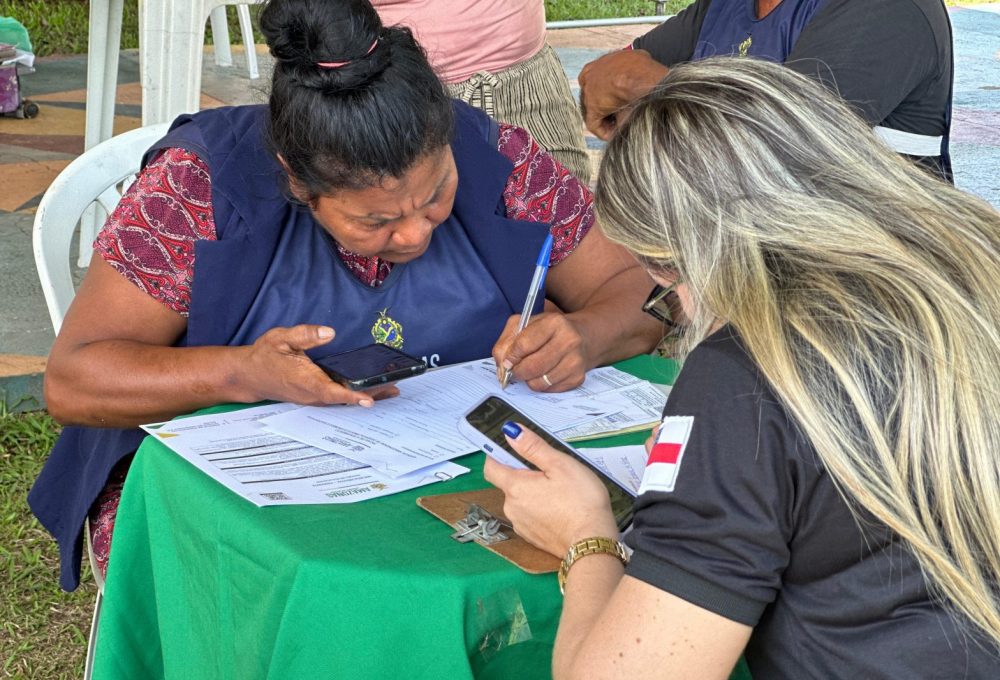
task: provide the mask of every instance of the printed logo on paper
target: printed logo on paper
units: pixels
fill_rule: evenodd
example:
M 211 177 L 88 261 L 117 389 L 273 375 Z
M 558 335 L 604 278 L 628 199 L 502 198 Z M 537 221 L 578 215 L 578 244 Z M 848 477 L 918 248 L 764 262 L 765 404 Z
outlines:
M 376 343 L 385 345 L 397 349 L 402 349 L 404 342 L 402 325 L 387 315 L 388 308 L 380 311 L 378 316 L 371 329 L 371 333 L 373 338 Z
M 640 495 L 648 491 L 673 492 L 694 420 L 694 416 L 671 416 L 663 419 L 657 439 L 650 452 L 639 490 Z

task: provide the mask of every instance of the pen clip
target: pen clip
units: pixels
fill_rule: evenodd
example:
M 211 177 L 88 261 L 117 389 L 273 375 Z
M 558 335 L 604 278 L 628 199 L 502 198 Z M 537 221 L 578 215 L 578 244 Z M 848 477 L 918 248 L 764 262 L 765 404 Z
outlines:
M 543 267 L 548 268 L 550 264 L 551 252 L 553 245 L 553 238 L 550 232 L 544 241 L 536 262 L 536 267 Z

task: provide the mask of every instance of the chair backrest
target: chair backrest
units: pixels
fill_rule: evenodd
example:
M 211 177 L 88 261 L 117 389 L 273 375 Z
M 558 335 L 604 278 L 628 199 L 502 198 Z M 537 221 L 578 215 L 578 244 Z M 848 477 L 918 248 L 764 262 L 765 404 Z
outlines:
M 38 207 L 33 228 L 33 248 L 36 265 L 54 331 L 58 333 L 67 310 L 75 294 L 70 265 L 70 249 L 73 236 L 82 215 L 92 203 L 98 203 L 110 215 L 121 198 L 122 184 L 126 187 L 139 170 L 142 153 L 167 132 L 169 124 L 163 123 L 144 127 L 124 133 L 99 144 L 75 159 L 56 178 L 45 193 Z

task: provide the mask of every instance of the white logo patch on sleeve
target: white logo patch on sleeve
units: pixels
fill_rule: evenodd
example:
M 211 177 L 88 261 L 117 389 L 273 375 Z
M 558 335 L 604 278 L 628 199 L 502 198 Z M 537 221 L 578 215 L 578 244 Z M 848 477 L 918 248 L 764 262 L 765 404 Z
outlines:
M 649 491 L 673 492 L 694 420 L 694 416 L 668 416 L 663 419 L 657 439 L 650 452 L 640 486 L 639 495 Z

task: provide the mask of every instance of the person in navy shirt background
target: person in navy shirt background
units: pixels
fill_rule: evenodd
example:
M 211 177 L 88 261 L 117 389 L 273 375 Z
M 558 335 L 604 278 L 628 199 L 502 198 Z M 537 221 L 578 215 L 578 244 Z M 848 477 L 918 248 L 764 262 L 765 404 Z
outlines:
M 951 180 L 951 165 L 948 153 L 953 75 L 953 54 L 950 24 L 943 0 L 697 0 L 681 12 L 634 41 L 627 50 L 612 53 L 586 65 L 579 76 L 585 123 L 598 137 L 607 138 L 633 102 L 651 89 L 676 64 L 713 56 L 730 56 L 770 59 L 821 82 L 848 102 L 888 146 Z

